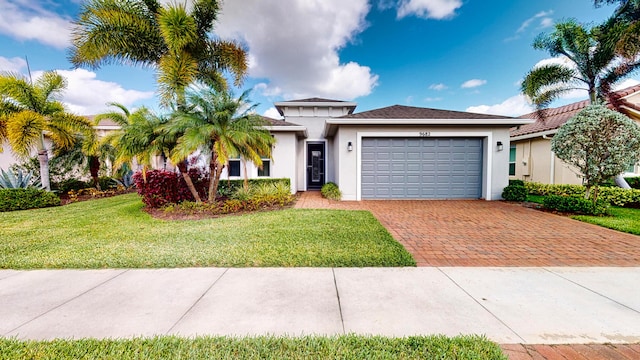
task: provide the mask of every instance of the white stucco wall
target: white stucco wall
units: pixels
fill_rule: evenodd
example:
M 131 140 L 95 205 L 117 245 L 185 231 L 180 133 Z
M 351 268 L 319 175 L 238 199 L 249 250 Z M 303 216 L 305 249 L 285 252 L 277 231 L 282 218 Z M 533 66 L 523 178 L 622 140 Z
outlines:
M 423 126 L 377 126 L 364 127 L 344 125 L 340 127 L 334 138 L 335 142 L 334 149 L 341 159 L 337 164 L 337 176 L 335 181 L 343 193 L 343 200 L 358 200 L 359 194 L 359 171 L 360 145 L 362 137 L 419 137 L 420 132 L 429 131 L 432 137 L 479 137 L 484 139 L 483 189 L 482 198 L 489 200 L 499 200 L 504 187 L 508 186 L 509 134 L 508 127 L 476 127 L 472 126 L 458 127 L 431 126 L 427 129 Z M 497 141 L 503 142 L 503 151 L 497 151 Z M 348 152 L 347 146 L 349 141 L 353 143 L 354 151 Z

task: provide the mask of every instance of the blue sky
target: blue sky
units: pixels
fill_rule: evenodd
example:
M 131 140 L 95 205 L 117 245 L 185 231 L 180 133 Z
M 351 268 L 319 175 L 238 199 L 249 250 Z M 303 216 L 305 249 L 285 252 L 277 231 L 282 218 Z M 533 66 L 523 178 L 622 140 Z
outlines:
M 546 53 L 532 49 L 531 44 L 537 34 L 551 30 L 554 23 L 570 17 L 586 23 L 601 22 L 614 10 L 612 6 L 595 9 L 591 0 L 567 0 L 509 1 L 480 0 L 226 0 L 216 31 L 217 35 L 242 41 L 247 47 L 250 59 L 249 76 L 240 90 L 253 89 L 251 99 L 260 104 L 258 112 L 277 118 L 272 102 L 309 97 L 321 97 L 358 102 L 357 112 L 396 104 L 517 116 L 530 111 L 529 105 L 519 93 L 519 83 L 528 70 L 540 62 L 554 61 Z M 68 78 L 69 88 L 62 99 L 72 111 L 81 114 L 94 114 L 105 110 L 107 102 L 116 101 L 133 108 L 144 105 L 159 111 L 155 90 L 154 69 L 116 65 L 93 69 L 73 69 L 67 58 L 71 20 L 76 16 L 82 0 L 0 0 L 0 70 L 27 73 L 26 56 L 34 77 L 45 70 L 58 70 Z M 555 105 L 586 98 L 586 93 L 572 93 Z M 621 86 L 637 84 L 640 76 L 635 76 Z

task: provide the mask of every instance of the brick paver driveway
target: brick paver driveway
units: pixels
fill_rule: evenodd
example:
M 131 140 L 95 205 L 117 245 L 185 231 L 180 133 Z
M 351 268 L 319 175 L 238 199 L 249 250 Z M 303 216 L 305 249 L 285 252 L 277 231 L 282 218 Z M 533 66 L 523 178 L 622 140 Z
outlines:
M 419 266 L 640 266 L 640 237 L 607 229 L 561 216 L 523 207 L 519 205 L 497 201 L 387 201 L 331 202 L 320 198 L 319 193 L 305 192 L 296 207 L 315 207 L 371 210 L 374 215 L 406 249 L 412 253 Z

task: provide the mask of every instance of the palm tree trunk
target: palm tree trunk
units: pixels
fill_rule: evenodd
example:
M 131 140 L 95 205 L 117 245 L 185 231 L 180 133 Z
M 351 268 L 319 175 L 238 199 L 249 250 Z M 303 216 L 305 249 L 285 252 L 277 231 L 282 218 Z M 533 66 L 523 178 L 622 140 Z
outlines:
M 89 156 L 89 169 L 93 182 L 95 188 L 100 191 L 101 190 L 99 182 L 99 177 L 100 161 L 98 157 L 96 156 Z
M 48 191 L 51 191 L 49 171 L 49 162 L 48 153 L 46 149 L 42 149 L 38 151 L 38 157 L 40 168 L 41 185 Z
M 208 202 L 212 203 L 215 201 L 219 180 L 221 173 L 222 167 L 219 165 L 217 160 L 218 158 L 217 154 L 213 146 L 212 149 L 209 167 L 210 175 L 210 180 L 208 192 Z
M 194 185 L 192 180 L 189 175 L 187 166 L 186 161 L 186 160 L 178 163 L 177 166 L 185 181 L 189 190 L 197 203 L 203 202 L 202 201 Z
M 249 188 L 248 179 L 247 166 L 247 162 L 246 159 L 242 158 L 244 177 L 243 186 L 246 192 Z
M 213 179 L 211 180 L 210 185 L 209 202 L 215 201 L 215 195 L 216 195 L 222 170 L 223 170 L 223 165 L 219 164 L 216 164 L 215 169 L 215 175 Z M 212 197 L 211 193 L 212 195 L 213 193 L 213 199 Z

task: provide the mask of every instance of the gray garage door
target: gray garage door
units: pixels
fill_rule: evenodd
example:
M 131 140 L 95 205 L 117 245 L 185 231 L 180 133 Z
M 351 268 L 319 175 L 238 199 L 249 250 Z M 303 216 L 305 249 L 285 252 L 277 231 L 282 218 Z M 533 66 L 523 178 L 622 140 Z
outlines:
M 482 169 L 483 155 L 481 138 L 362 138 L 362 173 L 362 199 L 439 199 L 480 198 L 482 193 Z

